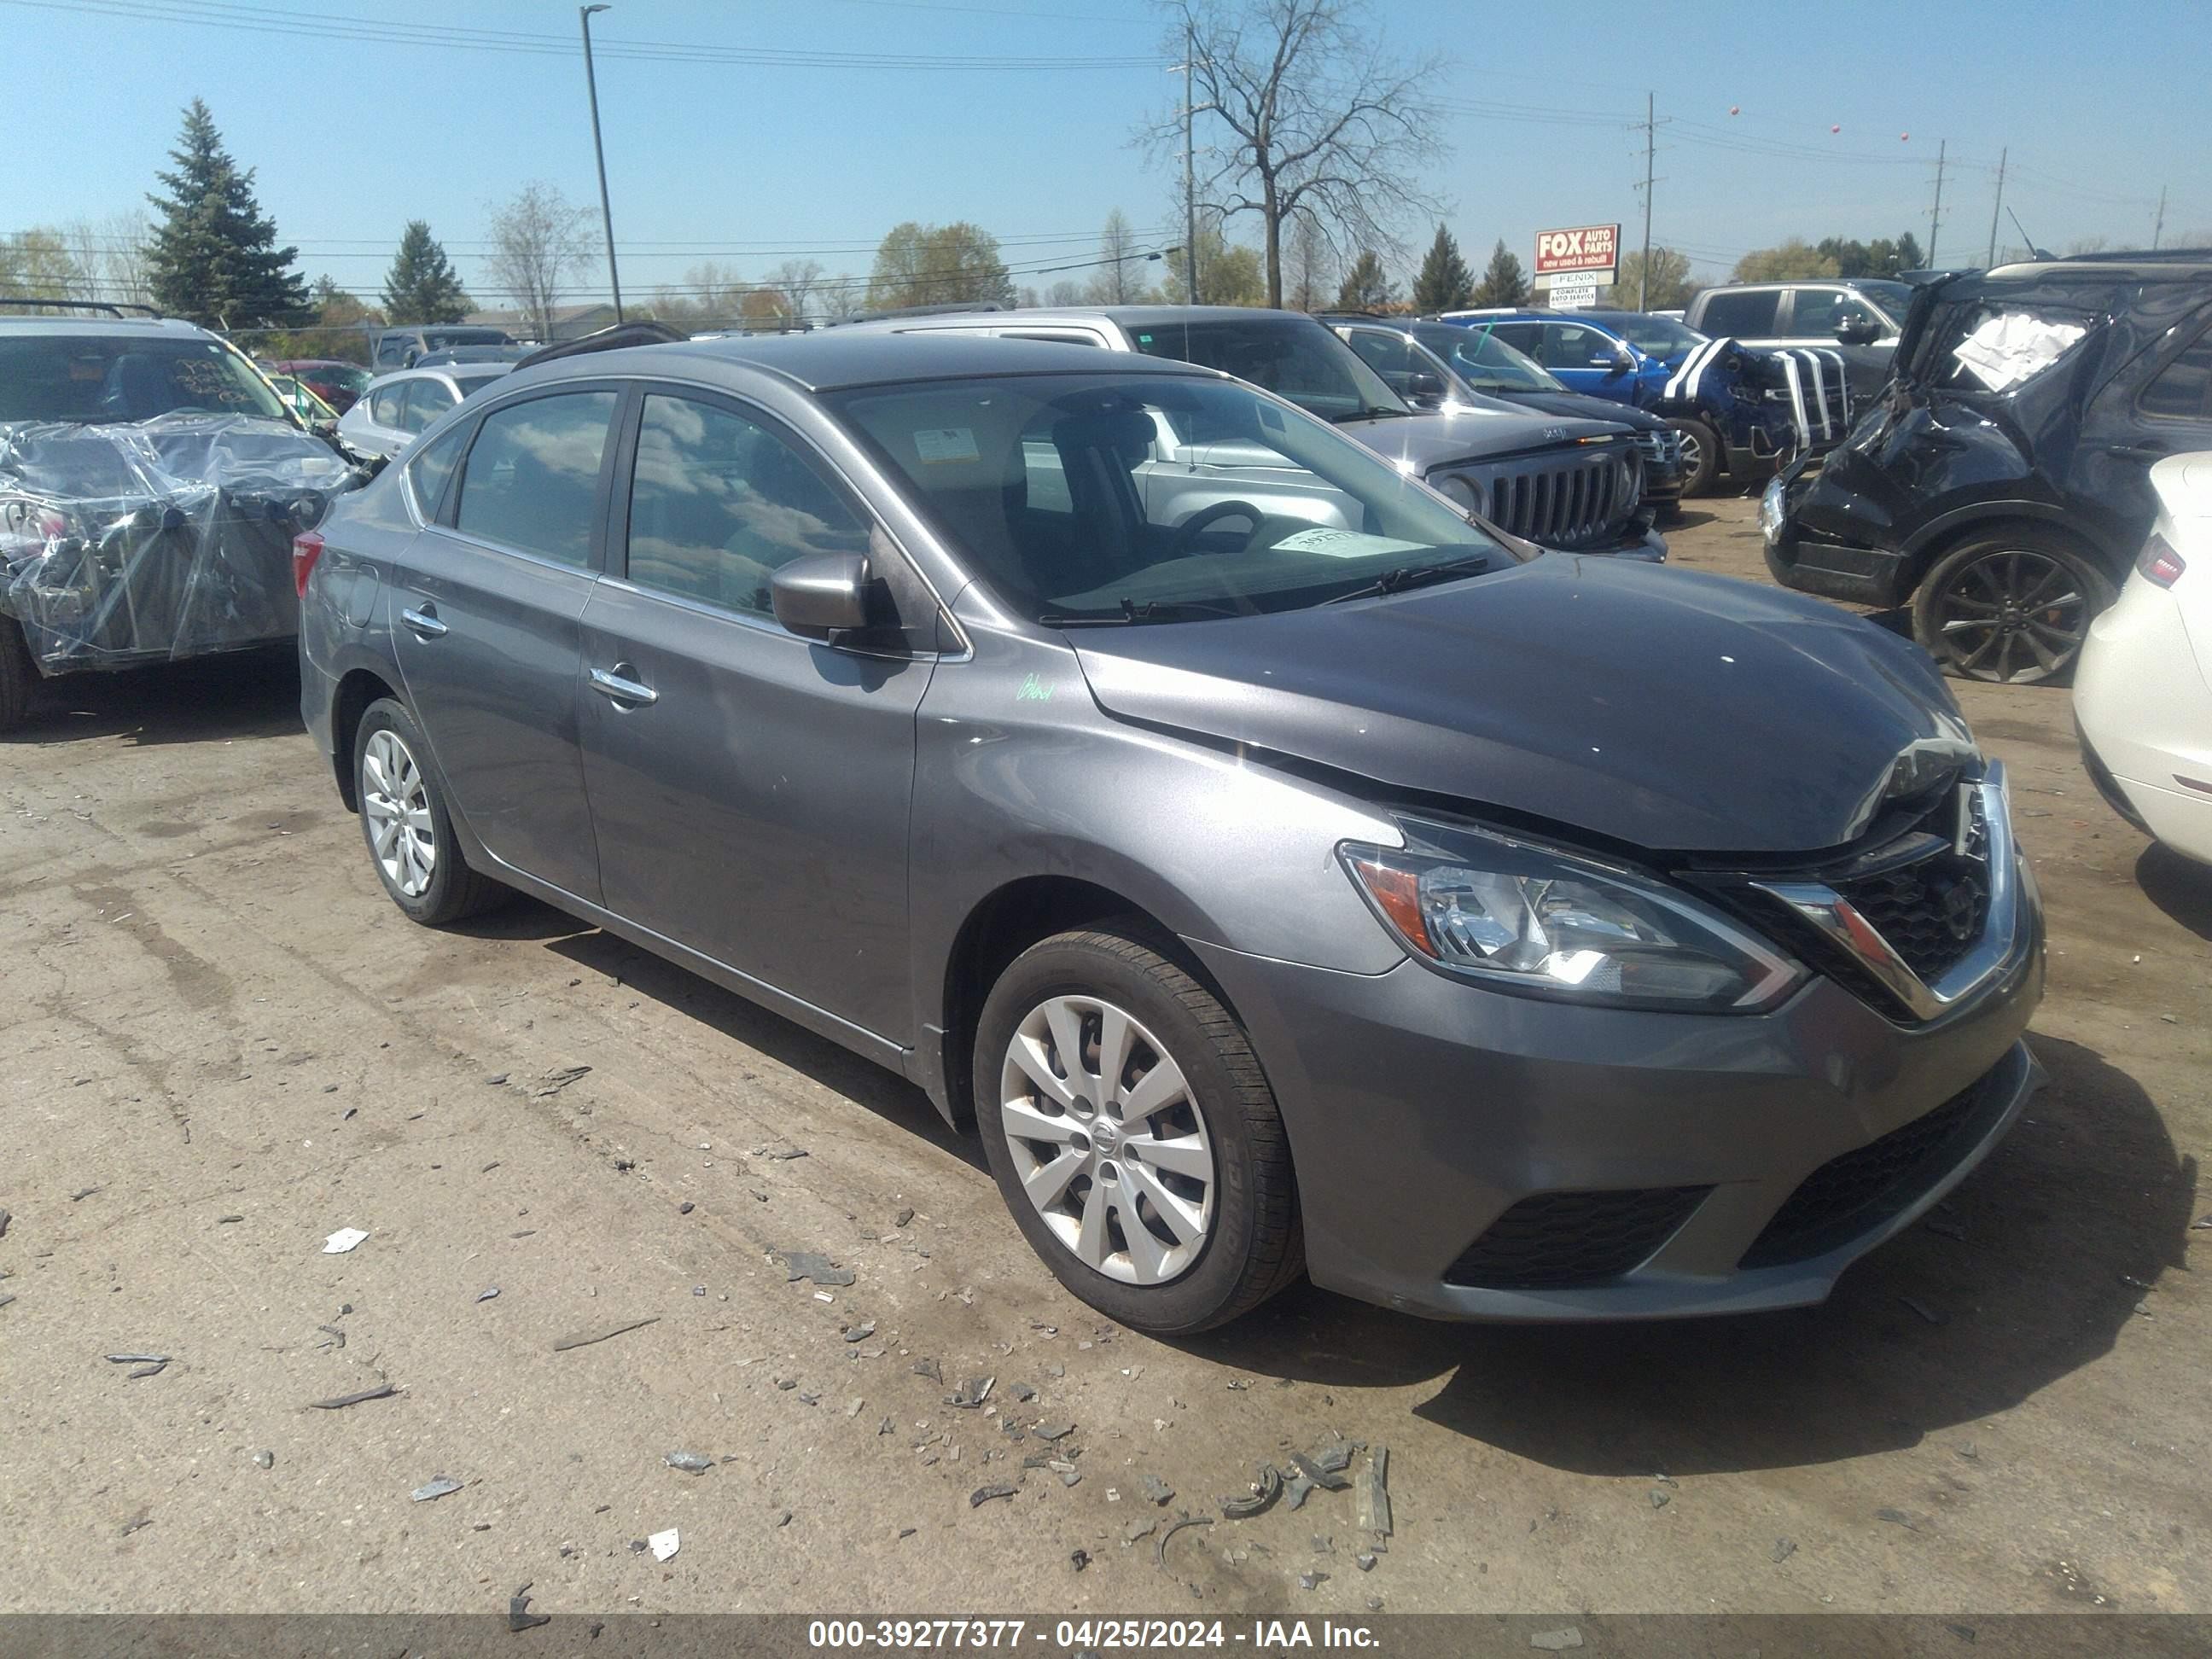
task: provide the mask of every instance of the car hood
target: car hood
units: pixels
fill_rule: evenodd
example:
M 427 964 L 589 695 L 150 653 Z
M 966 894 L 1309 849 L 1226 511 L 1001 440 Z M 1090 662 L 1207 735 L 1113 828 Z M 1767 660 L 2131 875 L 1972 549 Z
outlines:
M 1459 462 L 1484 460 L 1558 447 L 1580 438 L 1617 435 L 1622 428 L 1612 422 L 1531 414 L 1520 410 L 1462 408 L 1447 411 L 1340 423 L 1339 429 L 1418 477 Z
M 1638 430 L 1667 429 L 1668 423 L 1660 417 L 1631 405 L 1573 392 L 1492 392 L 1484 395 L 1504 398 L 1523 409 L 1585 421 L 1614 423 Z
M 1818 852 L 1851 842 L 1870 821 L 1899 754 L 1917 741 L 1964 741 L 1966 729 L 1934 664 L 1906 641 L 1819 602 L 1728 579 L 1611 559 L 1554 553 L 1486 576 L 1346 605 L 1085 634 L 1073 641 L 1097 702 L 1111 715 L 1326 766 L 1394 788 L 1539 818 L 1654 853 L 1766 854 Z

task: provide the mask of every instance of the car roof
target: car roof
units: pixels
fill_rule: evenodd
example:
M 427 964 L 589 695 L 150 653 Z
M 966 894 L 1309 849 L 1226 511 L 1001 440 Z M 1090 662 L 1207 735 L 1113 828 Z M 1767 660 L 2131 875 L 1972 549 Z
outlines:
M 894 382 L 962 379 L 988 375 L 1066 373 L 1218 375 L 1179 361 L 1129 353 L 1103 354 L 1093 345 L 988 337 L 941 328 L 896 333 L 872 324 L 848 325 L 808 334 L 687 341 L 623 349 L 561 359 L 519 372 L 520 382 L 672 372 L 680 364 L 723 363 L 760 368 L 812 392 Z M 1034 313 L 1018 313 L 1026 324 Z
M 2032 282 L 2049 278 L 2109 277 L 2118 281 L 2154 283 L 2212 283 L 2212 250 L 2176 250 L 2154 252 L 2107 254 L 2014 263 L 1991 268 L 1981 274 L 1982 282 Z
M 164 337 L 220 338 L 214 332 L 180 319 L 130 317 L 119 318 L 22 316 L 0 313 L 0 332 L 50 337 L 98 338 Z

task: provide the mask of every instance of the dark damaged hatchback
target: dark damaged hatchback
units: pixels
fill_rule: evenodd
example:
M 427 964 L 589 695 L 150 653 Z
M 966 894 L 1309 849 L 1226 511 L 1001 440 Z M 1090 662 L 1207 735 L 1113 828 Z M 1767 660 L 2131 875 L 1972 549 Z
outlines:
M 1785 586 L 1885 608 L 1911 605 L 1914 636 L 1948 672 L 1980 680 L 2019 683 L 2060 680 L 2070 674 L 2091 618 L 2112 599 L 2141 550 L 2157 507 L 2148 471 L 2162 456 L 2212 448 L 2212 249 L 2099 255 L 1962 272 L 1922 287 L 1896 349 L 1894 379 L 1836 450 L 1793 465 L 1768 486 L 1761 513 L 1769 568 Z
M 2002 769 L 1978 752 L 1940 675 L 1912 646 L 1817 601 L 1620 558 L 1516 550 L 1420 482 L 1287 400 L 1190 363 L 1070 345 L 844 331 L 610 350 L 526 368 L 426 432 L 414 452 L 301 539 L 303 708 L 387 896 L 416 921 L 444 925 L 519 890 L 634 941 L 906 1076 L 982 1146 L 1001 1197 L 1040 1257 L 1079 1297 L 1137 1328 L 1191 1332 L 1237 1316 L 1297 1278 L 1443 1319 L 1607 1320 L 1743 1311 L 1819 1302 L 1850 1263 L 1938 1201 L 2006 1133 L 2039 1075 L 2021 1036 L 2042 988 L 2041 914 L 2013 836 Z M 1235 459 L 1234 496 L 1206 469 L 1221 447 Z

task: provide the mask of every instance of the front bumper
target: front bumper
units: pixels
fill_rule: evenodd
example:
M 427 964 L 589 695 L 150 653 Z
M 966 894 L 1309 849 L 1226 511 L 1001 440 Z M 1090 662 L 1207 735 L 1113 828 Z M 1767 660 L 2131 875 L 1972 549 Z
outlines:
M 1579 1007 L 1489 992 L 1407 962 L 1377 976 L 1335 973 L 1192 943 L 1249 1027 L 1282 1109 L 1297 1165 L 1310 1274 L 1322 1286 L 1426 1317 L 1502 1321 L 1605 1321 L 1753 1311 L 1820 1302 L 1850 1261 L 1914 1221 L 1989 1152 L 2021 1111 L 2041 1073 L 2021 1038 L 2043 986 L 2042 921 L 2030 889 L 2006 963 L 1972 1003 L 1926 1026 L 1895 1024 L 1832 980 L 1814 979 L 1780 1009 L 1764 1016 L 1705 1016 Z M 1683 1194 L 1648 1254 L 1595 1281 L 1544 1285 L 1471 1282 L 1467 1264 L 1501 1218 L 1531 1214 L 1578 1201 Z M 1867 1201 L 1807 1217 L 1804 1204 L 1873 1168 L 1884 1176 Z M 1616 1204 L 1591 1226 L 1626 1226 Z

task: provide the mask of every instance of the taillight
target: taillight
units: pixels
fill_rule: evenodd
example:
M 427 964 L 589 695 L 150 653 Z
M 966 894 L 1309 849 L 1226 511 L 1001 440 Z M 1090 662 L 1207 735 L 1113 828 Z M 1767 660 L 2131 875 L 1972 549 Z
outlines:
M 304 600 L 312 573 L 324 550 L 325 538 L 319 532 L 308 529 L 294 537 L 292 546 L 292 559 L 296 592 L 299 598 Z
M 2149 538 L 2136 563 L 2136 570 L 2148 580 L 2163 588 L 2171 588 L 2185 570 L 2185 562 L 2162 535 L 2154 532 Z

